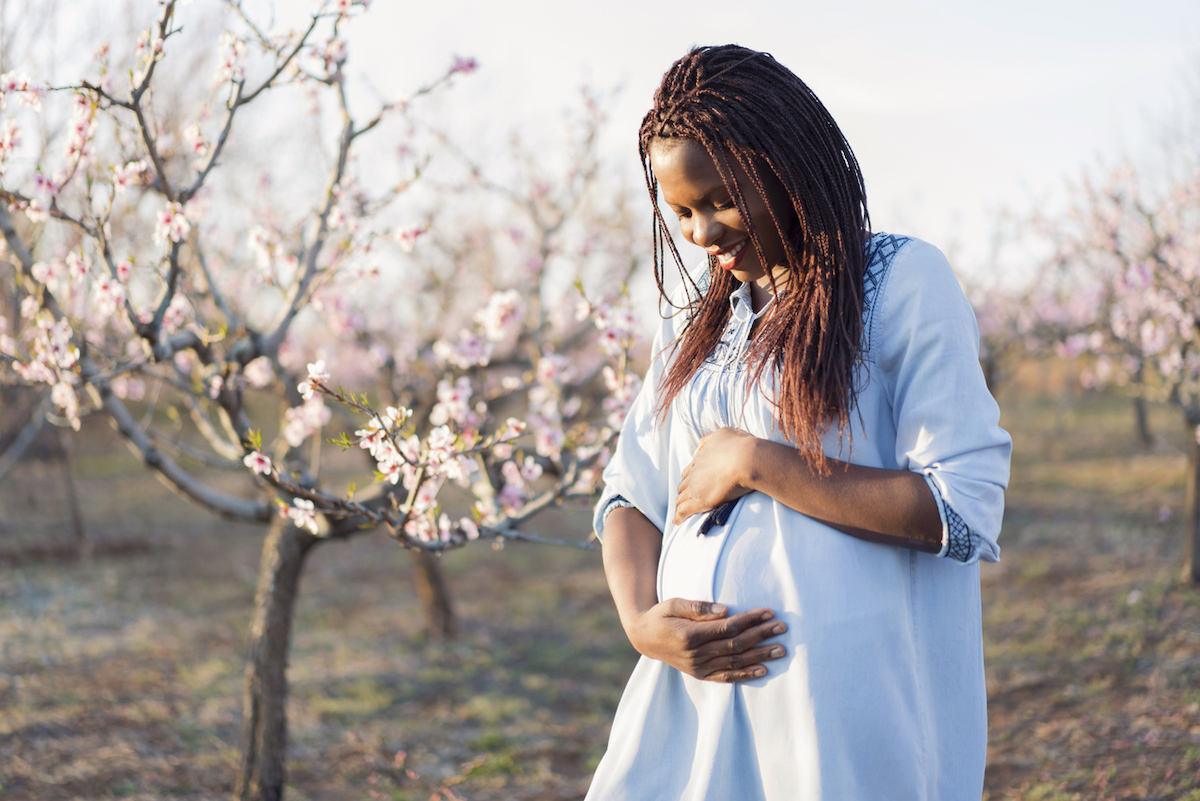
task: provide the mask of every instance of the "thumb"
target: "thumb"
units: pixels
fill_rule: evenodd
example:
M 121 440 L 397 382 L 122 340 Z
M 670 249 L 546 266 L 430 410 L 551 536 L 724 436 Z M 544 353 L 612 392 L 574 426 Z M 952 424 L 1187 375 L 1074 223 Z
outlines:
M 725 605 L 711 602 L 676 598 L 671 598 L 663 603 L 663 611 L 666 616 L 700 621 L 721 619 L 727 615 L 728 609 Z

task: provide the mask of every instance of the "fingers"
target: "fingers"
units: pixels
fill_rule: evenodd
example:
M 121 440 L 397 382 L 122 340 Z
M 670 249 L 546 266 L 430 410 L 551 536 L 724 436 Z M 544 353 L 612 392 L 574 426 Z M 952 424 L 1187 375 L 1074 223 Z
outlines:
M 783 657 L 786 652 L 782 645 L 772 644 L 748 650 L 740 654 L 717 658 L 709 661 L 706 666 L 711 672 L 701 678 L 711 681 L 726 682 L 735 682 L 758 678 L 766 674 L 767 668 L 761 663 Z
M 697 660 L 710 661 L 739 657 L 743 663 L 733 667 L 742 667 L 763 660 L 759 659 L 747 659 L 746 654 L 764 652 L 779 646 L 772 644 L 758 648 L 759 644 L 768 639 L 785 633 L 787 628 L 783 622 L 768 618 L 764 621 L 741 628 L 730 628 L 728 636 L 712 639 L 695 649 Z M 721 663 L 727 668 L 729 664 Z
M 691 463 L 684 470 L 680 482 L 677 487 L 676 502 L 676 509 L 673 521 L 674 525 L 679 525 L 693 513 L 690 509 L 691 505 L 687 495 L 688 480 L 691 469 Z
M 786 624 L 775 619 L 773 610 L 761 608 L 730 615 L 726 605 L 704 601 L 671 598 L 657 605 L 657 618 L 664 622 L 674 619 L 673 634 L 666 636 L 659 645 L 646 653 L 669 663 L 697 679 L 725 682 L 746 681 L 766 675 L 766 670 L 762 663 L 786 656 L 784 645 L 764 641 L 787 632 Z
M 708 621 L 722 619 L 728 612 L 728 608 L 724 605 L 703 601 L 672 598 L 662 602 L 663 612 L 665 616 L 697 621 Z

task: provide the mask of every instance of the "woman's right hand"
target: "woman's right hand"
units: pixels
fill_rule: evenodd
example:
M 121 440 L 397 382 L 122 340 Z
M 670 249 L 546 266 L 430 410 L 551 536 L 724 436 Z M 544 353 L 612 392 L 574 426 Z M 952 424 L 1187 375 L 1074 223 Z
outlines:
M 654 605 L 628 622 L 627 635 L 640 654 L 662 661 L 697 679 L 725 682 L 744 681 L 765 676 L 766 670 L 762 663 L 785 656 L 785 649 L 780 643 L 762 643 L 786 631 L 786 624 L 775 620 L 773 610 L 761 608 L 728 616 L 728 608 L 721 604 L 672 598 Z

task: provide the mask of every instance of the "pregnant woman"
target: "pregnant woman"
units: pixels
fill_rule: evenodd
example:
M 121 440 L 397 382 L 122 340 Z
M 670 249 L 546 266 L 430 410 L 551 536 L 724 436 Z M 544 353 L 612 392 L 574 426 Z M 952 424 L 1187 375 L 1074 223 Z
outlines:
M 855 157 L 829 113 L 803 82 L 766 53 L 726 45 L 694 49 L 667 71 L 640 129 L 640 151 L 655 212 L 655 264 L 660 291 L 669 259 L 683 279 L 654 338 L 652 364 L 607 469 L 596 521 L 608 580 L 624 629 L 641 657 L 620 702 L 606 753 L 596 772 L 588 799 L 655 801 L 976 800 L 981 796 L 986 746 L 986 702 L 982 654 L 978 560 L 995 561 L 1011 447 L 978 363 L 978 333 L 973 313 L 942 253 L 920 240 L 870 231 L 863 180 Z M 707 251 L 707 263 L 689 273 L 681 262 L 658 204 L 660 190 L 687 240 Z

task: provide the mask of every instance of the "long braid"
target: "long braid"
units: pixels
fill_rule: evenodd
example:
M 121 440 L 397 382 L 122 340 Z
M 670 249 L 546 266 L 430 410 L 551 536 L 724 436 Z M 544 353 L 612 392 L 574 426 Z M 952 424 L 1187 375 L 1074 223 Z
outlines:
M 662 385 L 659 412 L 663 414 L 717 344 L 730 314 L 728 299 L 737 281 L 709 258 L 709 286 L 701 293 L 685 268 L 657 202 L 658 183 L 649 160 L 650 144 L 657 138 L 684 138 L 696 141 L 709 152 L 736 205 L 762 265 L 769 265 L 760 232 L 756 230 L 743 193 L 752 191 L 768 198 L 764 174 L 783 187 L 789 208 L 768 207 L 789 267 L 778 279 L 769 271 L 776 302 L 749 349 L 750 380 L 757 383 L 768 368 L 777 376 L 775 402 L 779 427 L 816 468 L 825 469 L 820 438 L 833 426 L 844 436 L 857 398 L 856 365 L 861 357 L 863 277 L 870 227 L 863 179 L 856 158 L 832 117 L 808 87 L 770 55 L 734 45 L 695 48 L 673 65 L 664 77 L 639 131 L 639 150 L 654 211 L 654 252 L 656 281 L 665 298 L 664 267 L 668 251 L 685 281 L 692 284 L 686 309 L 688 320 Z M 735 163 L 749 179 L 750 187 L 740 187 L 733 176 Z

